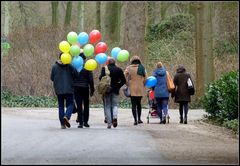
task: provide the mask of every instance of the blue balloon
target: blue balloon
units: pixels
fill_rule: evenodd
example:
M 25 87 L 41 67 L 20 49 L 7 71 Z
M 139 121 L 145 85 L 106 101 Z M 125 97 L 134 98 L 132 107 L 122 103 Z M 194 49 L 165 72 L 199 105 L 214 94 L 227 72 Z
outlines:
M 100 53 L 96 55 L 95 60 L 100 64 L 105 64 L 107 60 L 107 55 L 104 53 Z
M 74 56 L 72 62 L 71 61 L 72 66 L 76 69 L 80 69 L 78 68 L 83 67 L 83 62 L 84 64 L 83 58 L 79 56 Z
M 78 42 L 82 45 L 84 45 L 88 43 L 89 37 L 87 33 L 85 32 L 81 32 L 78 36 Z
M 156 77 L 152 76 L 151 76 L 147 78 L 145 85 L 147 87 L 154 87 L 156 85 L 157 81 Z
M 81 66 L 77 68 L 77 71 L 80 72 L 83 68 L 83 66 Z
M 114 59 L 118 59 L 117 58 L 118 53 L 122 50 L 118 47 L 116 47 L 112 49 L 111 54 Z

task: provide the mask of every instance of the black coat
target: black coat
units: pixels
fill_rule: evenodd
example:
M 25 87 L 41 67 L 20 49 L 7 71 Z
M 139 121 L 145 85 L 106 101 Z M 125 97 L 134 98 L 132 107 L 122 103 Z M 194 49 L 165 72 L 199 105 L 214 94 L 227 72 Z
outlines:
M 75 69 L 74 76 L 74 85 L 75 87 L 90 88 L 92 94 L 95 91 L 94 86 L 93 75 L 92 71 L 85 70 L 84 68 L 79 72 L 78 73 Z
M 74 68 L 70 65 L 66 64 L 68 65 L 61 64 L 61 63 L 57 61 L 52 67 L 51 74 L 51 79 L 53 82 L 54 89 L 56 94 L 72 94 L 74 93 L 73 82 Z
M 175 102 L 183 102 L 181 101 L 190 102 L 191 100 L 190 95 L 188 91 L 187 84 L 187 80 L 189 76 L 190 78 L 190 75 L 184 70 L 178 69 L 177 72 L 174 77 L 174 83 L 176 88 L 174 96 L 175 96 Z
M 110 72 L 111 82 L 111 92 L 117 94 L 117 95 L 119 94 L 119 90 L 126 82 L 126 80 L 122 69 L 118 67 L 114 64 L 110 64 L 109 63 L 108 68 Z M 101 73 L 99 77 L 99 79 L 100 81 L 102 77 L 105 76 L 105 69 L 106 68 L 102 67 Z

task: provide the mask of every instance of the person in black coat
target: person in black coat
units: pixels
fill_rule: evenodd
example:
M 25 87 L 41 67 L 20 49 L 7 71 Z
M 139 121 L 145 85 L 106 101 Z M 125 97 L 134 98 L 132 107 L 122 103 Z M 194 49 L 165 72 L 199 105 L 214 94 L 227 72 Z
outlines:
M 179 103 L 179 109 L 180 119 L 180 123 L 188 124 L 187 123 L 188 107 L 188 103 L 191 102 L 191 98 L 189 93 L 188 91 L 187 82 L 188 78 L 192 78 L 189 76 L 191 75 L 187 73 L 186 70 L 183 65 L 179 65 L 176 71 L 176 73 L 173 80 L 175 85 L 175 93 L 172 94 L 172 97 L 175 97 L 175 100 L 173 100 L 177 103 Z M 183 115 L 183 111 L 184 113 L 184 118 Z
M 74 90 L 73 85 L 73 81 L 74 69 L 71 65 L 67 64 L 63 64 L 60 59 L 62 53 L 60 53 L 59 58 L 52 67 L 51 74 L 51 79 L 53 82 L 54 89 L 57 96 L 58 101 L 59 117 L 61 128 L 64 129 L 67 127 L 71 127 L 69 120 L 70 120 L 73 108 L 73 94 Z M 66 101 L 66 105 L 67 109 L 65 114 L 64 107 L 64 101 Z
M 104 109 L 107 120 L 107 121 L 108 126 L 106 127 L 110 129 L 112 124 L 113 124 L 113 127 L 117 127 L 117 116 L 118 112 L 119 96 L 119 90 L 126 82 L 126 80 L 123 73 L 123 70 L 115 65 L 115 61 L 113 58 L 109 58 L 107 67 L 110 72 L 111 82 L 111 89 L 109 93 L 105 95 L 104 96 L 104 101 L 105 109 Z M 105 68 L 102 68 L 101 75 L 100 73 L 99 79 L 101 80 L 103 76 L 107 75 L 106 74 L 105 72 Z M 112 116 L 111 113 L 111 108 L 112 110 Z
M 75 69 L 74 76 L 74 97 L 76 101 L 77 106 L 77 110 L 78 116 L 77 120 L 79 123 L 78 128 L 89 127 L 91 126 L 88 124 L 89 116 L 89 93 L 92 98 L 93 95 L 95 90 L 94 87 L 93 75 L 92 71 L 89 71 L 83 68 L 80 72 L 77 72 Z M 85 62 L 86 58 L 85 55 L 82 53 L 80 53 L 80 55 L 84 60 Z

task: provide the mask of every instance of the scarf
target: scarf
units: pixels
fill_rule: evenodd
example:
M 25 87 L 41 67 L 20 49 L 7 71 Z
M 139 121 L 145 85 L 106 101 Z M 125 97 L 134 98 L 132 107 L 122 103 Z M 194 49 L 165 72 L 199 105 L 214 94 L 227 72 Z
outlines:
M 142 76 L 145 77 L 145 69 L 143 65 L 141 64 L 139 64 L 138 67 L 137 74 Z

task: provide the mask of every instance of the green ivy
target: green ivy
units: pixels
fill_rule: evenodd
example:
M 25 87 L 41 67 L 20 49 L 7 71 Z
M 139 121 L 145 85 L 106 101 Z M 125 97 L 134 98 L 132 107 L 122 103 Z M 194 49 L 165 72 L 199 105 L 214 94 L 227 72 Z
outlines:
M 239 73 L 236 71 L 232 71 L 230 72 L 225 74 L 218 80 L 212 83 L 207 86 L 207 90 L 203 98 L 203 105 L 206 111 L 207 112 L 208 112 L 210 116 L 215 118 L 219 120 L 222 123 L 227 120 L 229 121 L 231 120 L 238 119 L 238 96 L 239 88 L 238 90 L 239 78 Z
M 159 40 L 166 38 L 170 39 L 171 38 L 179 38 L 185 40 L 192 36 L 188 34 L 192 34 L 194 30 L 194 18 L 192 15 L 186 14 L 181 14 L 183 13 L 180 14 L 173 15 L 169 17 L 168 17 L 160 22 L 161 23 L 151 26 L 150 25 L 150 30 L 148 35 L 147 36 L 147 40 L 150 41 Z
M 57 101 L 58 100 L 54 97 L 44 97 L 28 96 L 24 96 L 14 95 L 7 91 L 1 91 L 1 105 L 5 107 L 56 107 L 58 106 Z

